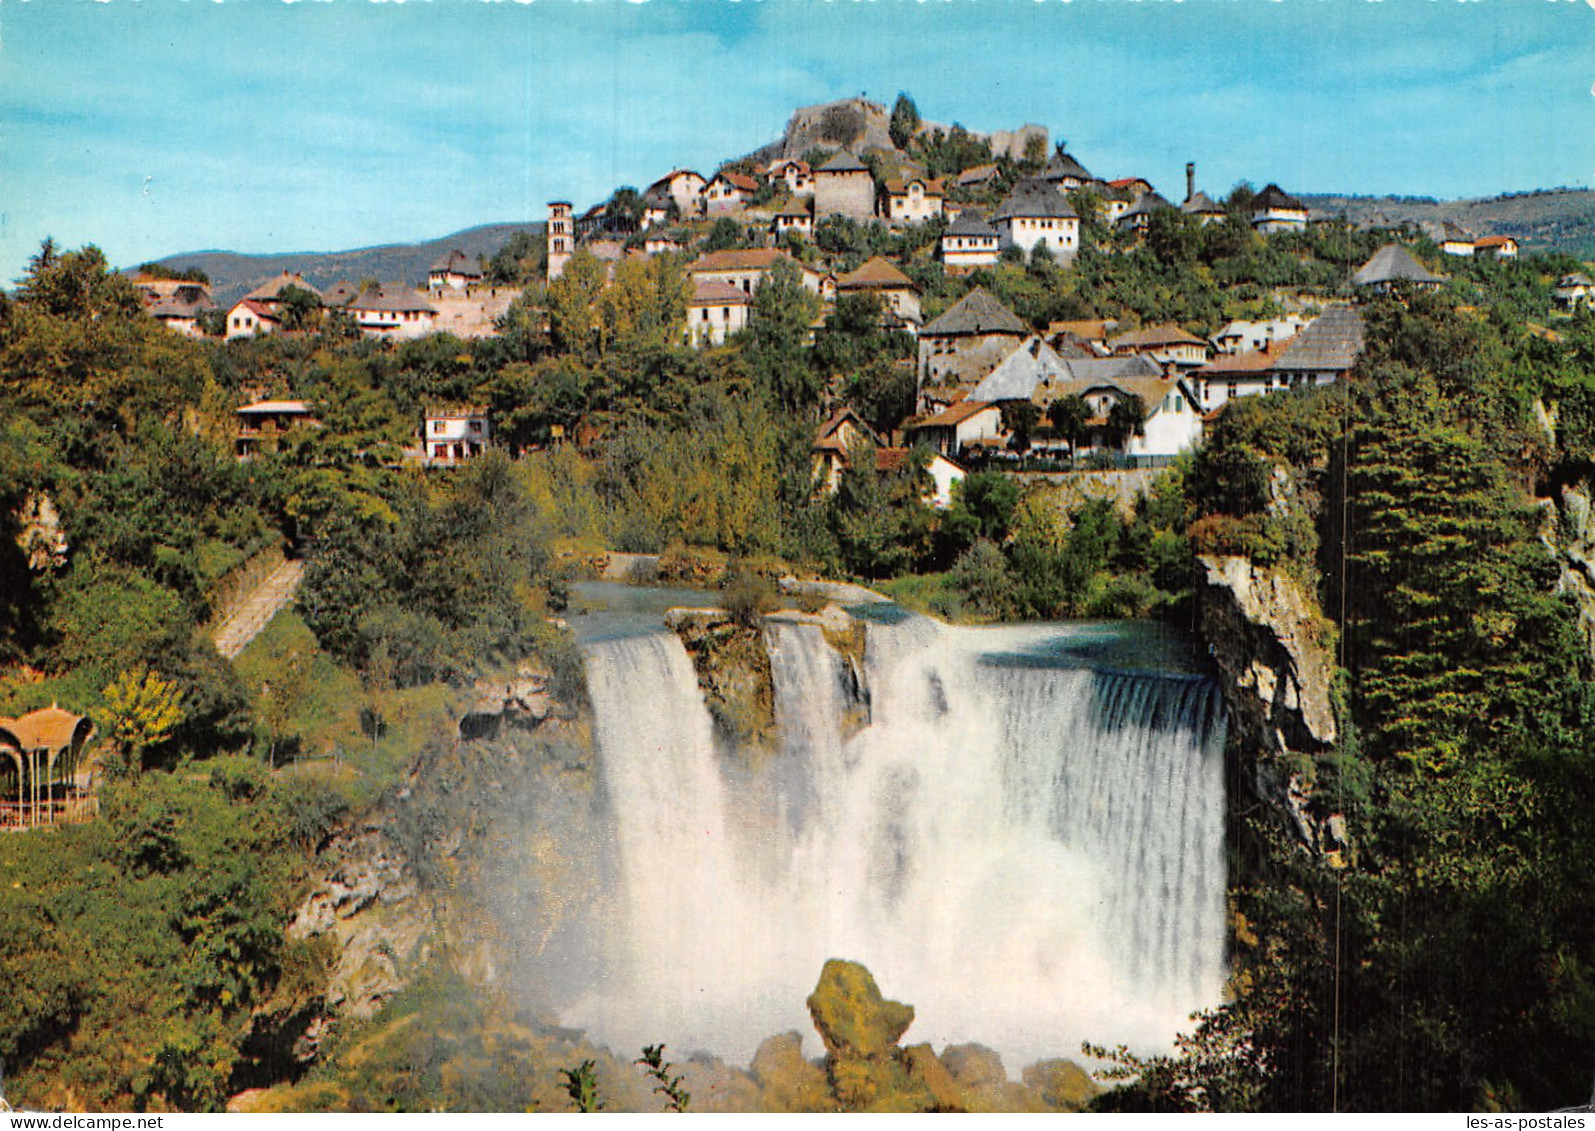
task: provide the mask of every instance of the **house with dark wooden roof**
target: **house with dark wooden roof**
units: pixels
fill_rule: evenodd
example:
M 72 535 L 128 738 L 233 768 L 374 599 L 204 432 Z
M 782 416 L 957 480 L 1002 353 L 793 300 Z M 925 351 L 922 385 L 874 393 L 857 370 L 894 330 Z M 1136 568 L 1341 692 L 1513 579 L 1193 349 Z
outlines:
M 1276 184 L 1271 183 L 1254 197 L 1251 206 L 1251 221 L 1253 229 L 1264 234 L 1305 229 L 1307 222 L 1307 208 L 1302 202 L 1286 193 Z
M 1139 194 L 1134 202 L 1115 222 L 1117 226 L 1139 232 L 1144 232 L 1148 226 L 1154 213 L 1161 210 L 1174 211 L 1174 206 L 1159 194 L 1152 192 Z
M 1553 294 L 1557 306 L 1566 311 L 1571 311 L 1581 306 L 1595 306 L 1595 283 L 1588 275 L 1581 273 L 1573 273 L 1562 276 L 1554 289 Z
M 1071 262 L 1079 249 L 1079 217 L 1066 198 L 1052 186 L 1040 180 L 1026 179 L 1019 182 L 992 215 L 990 223 L 998 231 L 1002 248 L 1017 247 L 1028 255 L 1038 246 L 1045 246 L 1055 259 L 1065 263 Z
M 1331 306 L 1304 327 L 1280 349 L 1280 356 L 1273 366 L 1276 375 L 1284 375 L 1286 387 L 1328 384 L 1346 377 L 1362 352 L 1365 328 L 1361 315 L 1351 306 Z
M 1203 225 L 1222 222 L 1227 216 L 1226 210 L 1210 198 L 1205 192 L 1197 191 L 1189 197 L 1180 207 L 1182 213 L 1197 220 Z
M 863 446 L 878 448 L 882 445 L 881 437 L 852 408 L 842 408 L 833 413 L 819 428 L 811 444 L 811 466 L 812 478 L 818 490 L 828 494 L 835 491 L 844 470 L 850 466 L 850 452 Z
M 1108 340 L 1105 345 L 1114 356 L 1145 355 L 1165 367 L 1194 368 L 1206 363 L 1209 346 L 1206 341 L 1173 324 L 1166 323 L 1128 332 Z
M 345 308 L 354 319 L 361 332 L 373 337 L 395 340 L 409 340 L 427 336 L 435 331 L 436 309 L 427 300 L 410 288 L 397 284 L 377 284 L 365 288 L 347 303 Z
M 1000 259 L 1001 245 L 1001 234 L 973 209 L 963 211 L 947 226 L 940 240 L 939 250 L 944 269 L 948 275 L 957 275 L 997 263 Z
M 1059 146 L 1046 164 L 1037 178 L 1061 192 L 1065 192 L 1082 187 L 1096 179 L 1076 160 Z
M 977 287 L 941 315 L 921 328 L 918 340 L 917 379 L 919 386 L 973 384 L 983 378 L 1032 332 L 1025 323 L 982 288 Z
M 432 264 L 428 273 L 428 287 L 432 292 L 463 291 L 480 284 L 483 276 L 479 262 L 467 256 L 460 250 L 454 248 Z
M 141 278 L 133 280 L 147 311 L 165 326 L 187 337 L 204 337 L 204 332 L 199 325 L 199 319 L 203 314 L 217 309 L 207 284 L 188 280 Z
M 1442 253 L 1462 257 L 1468 257 L 1474 255 L 1474 237 L 1463 228 L 1451 221 L 1444 221 L 1441 226 L 1438 241 Z
M 1427 289 L 1437 288 L 1443 282 L 1442 278 L 1428 271 L 1401 245 L 1393 242 L 1383 246 L 1351 277 L 1353 286 L 1379 291 L 1387 290 L 1399 282 Z
M 776 213 L 771 222 L 771 235 L 779 241 L 788 232 L 795 232 L 803 237 L 812 239 L 814 224 L 812 194 L 802 199 L 793 199 Z

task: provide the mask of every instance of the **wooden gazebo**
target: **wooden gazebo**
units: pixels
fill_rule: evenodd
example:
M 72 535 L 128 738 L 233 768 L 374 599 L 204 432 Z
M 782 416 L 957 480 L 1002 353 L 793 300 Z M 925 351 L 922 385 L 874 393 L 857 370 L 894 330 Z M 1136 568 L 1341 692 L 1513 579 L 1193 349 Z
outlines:
M 0 829 L 17 830 L 88 820 L 96 814 L 97 802 L 94 777 L 86 764 L 85 751 L 95 732 L 91 720 L 54 705 L 13 719 L 0 716 Z

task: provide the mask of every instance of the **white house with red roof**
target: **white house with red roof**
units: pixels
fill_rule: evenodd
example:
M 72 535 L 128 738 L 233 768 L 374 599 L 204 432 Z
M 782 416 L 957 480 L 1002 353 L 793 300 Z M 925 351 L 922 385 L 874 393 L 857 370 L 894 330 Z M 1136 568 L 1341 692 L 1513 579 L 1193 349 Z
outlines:
M 258 336 L 281 331 L 281 321 L 273 307 L 257 299 L 243 298 L 228 311 L 225 336 L 229 340 Z
M 702 196 L 706 213 L 713 215 L 724 214 L 742 209 L 758 190 L 758 183 L 754 178 L 740 173 L 721 171 L 705 186 Z

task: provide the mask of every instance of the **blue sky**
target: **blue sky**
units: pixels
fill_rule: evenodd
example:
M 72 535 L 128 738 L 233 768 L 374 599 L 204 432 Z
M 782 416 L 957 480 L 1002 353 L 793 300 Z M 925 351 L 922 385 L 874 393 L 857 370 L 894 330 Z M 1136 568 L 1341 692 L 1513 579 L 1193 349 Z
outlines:
M 97 242 L 119 266 L 183 250 L 306 251 L 428 239 L 479 223 L 542 219 L 549 198 L 591 204 L 619 184 L 643 185 L 678 164 L 705 170 L 777 137 L 794 107 L 861 93 L 888 104 L 906 89 L 926 118 L 986 130 L 1042 123 L 1099 176 L 1145 175 L 1169 195 L 1182 195 L 1184 161 L 1197 160 L 1201 186 L 1217 195 L 1241 179 L 1299 190 L 1460 196 L 1595 182 L 1595 0 L 588 0 L 377 2 L 366 0 L 0 0 L 0 286 L 15 278 L 47 234 L 68 247 Z

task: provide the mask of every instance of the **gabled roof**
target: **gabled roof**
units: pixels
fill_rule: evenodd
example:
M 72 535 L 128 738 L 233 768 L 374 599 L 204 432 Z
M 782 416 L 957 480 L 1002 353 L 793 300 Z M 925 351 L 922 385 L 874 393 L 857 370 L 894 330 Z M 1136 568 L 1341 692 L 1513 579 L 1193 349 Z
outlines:
M 456 274 L 467 277 L 480 278 L 482 274 L 479 264 L 457 249 L 453 249 L 432 264 L 429 273 L 443 273 Z
M 830 450 L 846 455 L 848 447 L 839 434 L 843 425 L 850 423 L 875 446 L 879 447 L 881 442 L 879 436 L 853 409 L 844 407 L 835 411 L 820 427 L 811 446 L 811 450 L 817 451 Z
M 279 322 L 280 320 L 275 310 L 259 300 L 245 298 L 238 301 L 231 309 L 235 310 L 242 307 L 254 314 L 260 319 L 272 322 Z
M 1266 348 L 1238 354 L 1222 355 L 1211 362 L 1193 371 L 1193 376 L 1200 378 L 1223 378 L 1233 375 L 1243 375 L 1270 372 L 1282 356 L 1284 347 L 1280 344 L 1280 348 Z
M 1225 211 L 1223 207 L 1217 204 L 1204 192 L 1198 191 L 1182 204 L 1181 211 L 1188 215 L 1200 215 L 1221 214 Z
M 346 304 L 348 309 L 382 312 L 411 312 L 436 313 L 435 309 L 413 289 L 395 284 L 379 284 L 375 286 L 368 286 Z
M 985 164 L 965 169 L 957 175 L 957 183 L 961 186 L 973 185 L 984 183 L 996 177 L 999 171 L 995 164 Z
M 1557 287 L 1562 288 L 1591 287 L 1595 284 L 1587 275 L 1580 273 L 1574 273 L 1562 277 L 1558 282 Z
M 707 279 L 694 280 L 693 294 L 689 300 L 689 305 L 751 305 L 752 297 L 737 287 L 719 280 Z
M 1480 248 L 1501 247 L 1517 243 L 1513 237 L 1496 235 L 1483 237 L 1476 240 L 1474 246 Z
M 993 222 L 1019 217 L 1028 218 L 1078 218 L 1077 214 L 1063 195 L 1046 183 L 1031 179 L 1019 181 L 992 216 Z
M 1001 411 L 997 404 L 976 400 L 971 393 L 966 398 L 948 406 L 917 424 L 916 429 L 939 427 L 953 427 L 987 410 Z
M 1077 160 L 1068 153 L 1055 153 L 1047 163 L 1040 175 L 1044 181 L 1055 182 L 1071 177 L 1088 182 L 1094 178 Z
M 1271 183 L 1253 198 L 1252 207 L 1254 214 L 1269 211 L 1277 211 L 1281 210 L 1306 212 L 1306 206 L 1300 201 L 1286 193 L 1276 184 Z
M 917 289 L 909 278 L 892 263 L 880 256 L 876 256 L 867 261 L 856 270 L 838 277 L 836 283 L 837 290 L 892 289 Z
M 1022 337 L 1029 334 L 1029 329 L 1018 317 L 982 288 L 977 287 L 937 318 L 922 328 L 921 336 L 942 336 L 1008 334 Z
M 325 306 L 344 306 L 359 293 L 359 284 L 346 280 L 340 280 L 332 285 L 323 295 L 323 302 Z
M 1149 215 L 1157 209 L 1170 209 L 1174 207 L 1169 201 L 1156 192 L 1142 193 L 1130 208 L 1120 219 L 1141 215 Z
M 1161 379 L 1162 371 L 1158 364 L 1143 355 L 1131 355 L 1126 357 L 1108 358 L 1063 358 L 1064 369 L 1068 380 L 1078 381 L 1115 383 L 1125 380 L 1154 377 Z
M 723 181 L 742 191 L 752 193 L 757 191 L 758 187 L 757 181 L 753 178 L 743 174 L 732 172 L 721 171 L 715 175 L 714 181 Z
M 662 177 L 649 186 L 649 192 L 658 189 L 668 190 L 670 183 L 678 177 L 687 176 L 696 178 L 700 181 L 707 181 L 702 175 L 693 170 L 687 169 L 676 169 Z
M 895 195 L 907 194 L 908 186 L 916 182 L 921 184 L 926 195 L 937 196 L 944 195 L 944 184 L 942 180 L 925 177 L 909 177 L 900 179 L 888 179 L 885 183 L 888 193 Z
M 1349 370 L 1362 350 L 1364 330 L 1363 320 L 1356 310 L 1348 306 L 1331 307 L 1307 325 L 1283 346 L 1274 368 L 1278 370 L 1343 371 Z
M 981 237 L 996 239 L 1000 234 L 975 210 L 964 210 L 945 229 L 944 236 Z
M 1014 400 L 1030 400 L 1039 384 L 1048 377 L 1060 380 L 1067 371 L 1065 360 L 1039 337 L 1033 335 L 1011 352 L 986 376 L 969 396 L 971 400 L 987 402 Z
M 817 169 L 816 172 L 833 173 L 843 173 L 868 172 L 868 167 L 849 151 L 844 148 Z
M 1441 281 L 1440 277 L 1432 274 L 1420 265 L 1403 246 L 1390 242 L 1379 249 L 1352 277 L 1352 284 L 1358 286 L 1378 285 L 1399 280 L 1421 283 L 1436 283 Z
M 262 283 L 245 295 L 246 299 L 269 302 L 277 299 L 281 292 L 290 285 L 310 292 L 320 298 L 320 292 L 303 279 L 301 275 L 284 271 L 277 276 Z
M 705 254 L 689 265 L 688 271 L 695 274 L 699 273 L 741 270 L 769 270 L 777 261 L 785 259 L 808 271 L 782 248 L 760 248 L 756 249 L 725 249 Z
M 1195 345 L 1205 348 L 1209 343 L 1170 323 L 1152 326 L 1129 332 L 1108 341 L 1107 346 L 1115 351 L 1123 348 L 1152 349 L 1177 345 Z
M 790 218 L 812 219 L 813 202 L 812 197 L 804 196 L 790 202 L 776 213 L 777 217 Z

